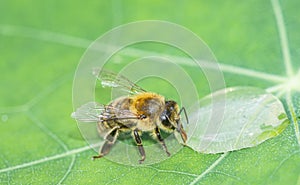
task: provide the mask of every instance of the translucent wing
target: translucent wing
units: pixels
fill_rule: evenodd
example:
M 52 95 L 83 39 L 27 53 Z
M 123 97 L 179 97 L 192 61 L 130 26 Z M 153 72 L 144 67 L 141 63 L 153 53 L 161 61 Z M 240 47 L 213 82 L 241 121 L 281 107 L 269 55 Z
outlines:
M 135 114 L 128 110 L 118 109 L 115 108 L 109 105 L 105 105 L 99 104 L 95 102 L 90 102 L 85 104 L 80 107 L 74 112 L 71 115 L 71 117 L 79 121 L 84 122 L 98 122 L 114 120 L 118 120 L 135 119 L 139 119 L 139 116 Z
M 127 92 L 131 94 L 136 94 L 144 92 L 146 92 L 146 91 L 125 77 L 106 70 L 100 70 L 95 68 L 93 71 L 93 73 L 99 81 L 101 83 L 102 87 L 106 87 L 117 88 L 121 89 L 123 91 Z
M 100 121 L 102 116 L 101 113 L 102 113 L 104 109 L 104 105 L 98 104 L 95 102 L 90 102 L 88 103 L 87 103 L 78 108 L 76 111 L 71 114 L 71 117 L 79 121 L 86 122 L 96 122 Z

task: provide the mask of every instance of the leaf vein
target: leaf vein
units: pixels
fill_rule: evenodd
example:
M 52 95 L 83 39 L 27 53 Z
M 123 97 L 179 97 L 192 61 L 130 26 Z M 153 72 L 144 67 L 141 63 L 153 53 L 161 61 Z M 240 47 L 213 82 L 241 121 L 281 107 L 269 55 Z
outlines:
M 231 178 L 235 180 L 243 183 L 244 184 L 250 184 L 246 182 L 241 180 L 242 179 L 234 175 L 229 174 L 224 172 L 218 171 L 213 171 L 210 173 L 215 173 L 223 175 Z
M 193 177 L 197 177 L 199 175 L 195 174 L 194 174 L 186 172 L 179 171 L 173 170 L 168 170 L 160 169 L 150 166 L 145 166 L 145 168 L 149 168 L 157 171 L 158 172 L 166 173 L 170 173 L 182 175 L 185 175 Z
M 294 103 L 293 105 L 292 98 L 290 90 L 286 95 L 286 99 L 288 107 L 289 113 L 290 113 L 291 121 L 294 127 L 295 136 L 296 136 L 299 147 L 300 147 L 300 135 L 299 126 L 297 120 L 297 116 L 295 110 Z
M 228 152 L 223 154 L 213 163 L 203 172 L 194 179 L 190 184 L 191 185 L 193 185 L 200 181 L 203 177 L 212 171 L 212 169 L 214 169 L 225 157 L 229 154 Z
M 118 180 L 123 178 L 129 174 L 130 174 L 135 171 L 136 171 L 137 168 L 133 168 L 135 169 L 131 169 L 128 173 L 125 173 L 118 176 L 120 177 L 115 178 L 110 181 L 109 181 L 104 185 L 108 185 Z
M 299 149 L 298 151 L 296 151 L 292 153 L 282 160 L 276 168 L 277 169 L 274 169 L 273 173 L 270 175 L 268 179 L 271 179 L 280 168 L 280 167 L 292 157 L 295 155 L 300 153 Z
M 10 25 L 6 25 L 0 24 L 0 34 L 8 36 L 14 36 L 25 37 L 40 40 L 57 43 L 69 46 L 83 48 L 87 48 L 92 42 L 91 40 L 70 36 L 70 35 L 53 32 L 26 27 Z M 227 72 L 229 73 L 247 76 L 260 79 L 265 80 L 272 82 L 282 82 L 286 81 L 286 78 L 278 75 L 271 74 L 264 72 L 230 65 L 226 64 L 218 63 L 219 66 L 213 65 L 212 65 L 208 61 L 206 67 L 218 70 L 220 67 L 223 72 Z M 132 57 L 144 55 L 157 55 L 158 53 L 146 51 L 139 49 L 132 48 L 128 48 L 123 55 Z M 184 57 L 180 57 L 168 56 L 164 56 L 174 58 L 180 63 L 186 65 L 188 58 Z M 189 65 L 193 64 L 190 61 Z
M 293 72 L 292 67 L 290 54 L 288 40 L 285 25 L 284 23 L 284 19 L 282 14 L 282 10 L 278 0 L 271 0 L 272 5 L 276 20 L 277 26 L 279 33 L 281 47 L 283 55 L 284 63 L 286 68 L 286 72 L 289 77 L 293 76 Z
M 63 153 L 51 156 L 36 160 L 14 166 L 9 167 L 1 169 L 0 168 L 0 173 L 2 173 L 11 171 L 28 167 L 47 162 L 62 158 L 75 154 L 81 153 L 85 151 L 89 150 L 94 147 L 98 147 L 101 145 L 99 144 L 92 144 L 94 145 L 86 146 L 79 148 L 73 149 Z
M 12 113 L 21 112 L 25 112 L 27 111 L 41 100 L 46 97 L 57 89 L 71 79 L 71 73 L 66 75 L 65 75 L 51 84 L 46 88 L 39 93 L 34 97 L 24 104 L 22 105 L 13 106 L 5 107 L 0 107 L 0 113 Z
M 27 114 L 29 117 L 37 127 L 38 127 L 49 136 L 62 147 L 65 151 L 65 152 L 69 151 L 69 149 L 65 143 L 55 134 L 48 128 L 43 124 L 32 114 L 28 112 Z M 61 178 L 57 184 L 61 184 L 66 178 L 69 174 L 74 165 L 76 157 L 75 155 L 76 154 L 72 155 L 72 158 L 68 168 L 65 173 L 63 177 Z

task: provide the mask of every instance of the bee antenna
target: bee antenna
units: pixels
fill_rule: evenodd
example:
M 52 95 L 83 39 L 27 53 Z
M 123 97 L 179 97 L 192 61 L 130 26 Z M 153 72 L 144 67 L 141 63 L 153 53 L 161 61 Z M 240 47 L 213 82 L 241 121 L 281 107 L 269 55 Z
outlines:
M 189 124 L 189 122 L 187 114 L 185 107 L 182 107 L 179 112 L 179 116 L 180 115 L 182 111 L 183 111 L 186 118 L 187 124 Z

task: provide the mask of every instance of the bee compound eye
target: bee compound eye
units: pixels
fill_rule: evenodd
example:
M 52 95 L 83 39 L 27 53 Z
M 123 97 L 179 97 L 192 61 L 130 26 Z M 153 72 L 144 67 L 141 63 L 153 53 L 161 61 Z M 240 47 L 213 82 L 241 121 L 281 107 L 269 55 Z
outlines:
M 161 118 L 162 121 L 163 119 L 163 121 L 167 119 L 167 117 L 163 115 L 159 118 Z

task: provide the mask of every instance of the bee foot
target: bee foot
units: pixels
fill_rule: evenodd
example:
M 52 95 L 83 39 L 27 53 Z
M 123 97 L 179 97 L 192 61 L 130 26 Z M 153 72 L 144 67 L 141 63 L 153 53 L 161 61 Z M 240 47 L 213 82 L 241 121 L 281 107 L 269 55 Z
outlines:
M 99 155 L 97 156 L 93 156 L 92 159 L 93 160 L 103 157 L 103 155 Z
M 144 162 L 145 158 L 141 158 L 143 159 L 139 160 L 139 164 L 142 164 Z

